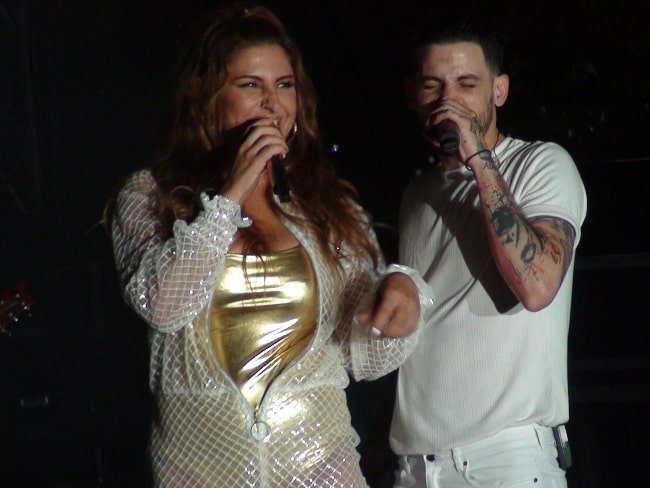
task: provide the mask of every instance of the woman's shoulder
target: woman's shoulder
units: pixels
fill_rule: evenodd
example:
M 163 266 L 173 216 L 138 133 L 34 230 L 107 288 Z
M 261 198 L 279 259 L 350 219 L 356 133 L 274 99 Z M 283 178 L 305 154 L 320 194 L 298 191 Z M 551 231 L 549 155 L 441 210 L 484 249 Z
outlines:
M 146 168 L 137 170 L 131 173 L 126 177 L 117 194 L 116 199 L 116 205 L 119 212 L 134 208 L 146 208 L 151 209 L 157 206 L 159 201 L 159 188 L 155 179 L 150 169 Z
M 126 183 L 127 185 L 140 186 L 154 186 L 156 185 L 154 177 L 152 172 L 150 168 L 143 168 L 135 171 L 128 175 Z
M 144 168 L 133 172 L 126 177 L 124 184 L 122 187 L 121 193 L 140 193 L 149 194 L 157 191 L 157 184 L 153 175 L 149 168 Z
M 351 210 L 350 211 L 354 218 L 359 220 L 368 226 L 371 222 L 372 218 L 370 211 L 361 204 L 356 197 L 350 196 L 346 196 L 344 199 L 344 205 Z

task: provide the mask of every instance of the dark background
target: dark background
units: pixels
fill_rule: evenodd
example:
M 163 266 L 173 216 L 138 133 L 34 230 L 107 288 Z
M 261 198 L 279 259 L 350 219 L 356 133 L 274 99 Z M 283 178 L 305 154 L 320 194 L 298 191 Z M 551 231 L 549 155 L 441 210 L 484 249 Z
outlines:
M 1 320 L 11 334 L 0 336 L 0 487 L 55 487 L 142 486 L 149 415 L 146 328 L 122 303 L 117 289 L 108 239 L 98 225 L 103 205 L 116 181 L 148 158 L 162 113 L 178 48 L 193 20 L 212 2 L 200 1 L 0 0 L 0 260 Z M 577 256 L 569 356 L 571 420 L 568 426 L 575 464 L 568 472 L 570 487 L 645 487 L 650 391 L 646 273 L 650 264 L 650 242 L 647 231 L 650 155 L 648 135 L 650 108 L 650 3 L 642 0 L 585 1 L 464 2 L 452 8 L 474 10 L 500 24 L 509 41 L 511 94 L 499 117 L 501 130 L 519 138 L 554 140 L 572 152 L 587 188 L 590 206 Z M 264 1 L 277 12 L 297 38 L 319 94 L 319 118 L 338 171 L 359 188 L 362 202 L 377 218 L 379 236 L 389 259 L 395 258 L 395 224 L 401 189 L 416 171 L 427 166 L 427 156 L 410 114 L 403 106 L 399 68 L 401 40 L 418 19 L 452 7 L 436 0 Z M 384 444 L 394 375 L 376 382 L 350 385 L 349 396 L 353 418 L 361 436 L 365 470 L 374 487 L 389 486 L 392 459 Z M 30 313 L 19 314 L 17 323 L 7 318 L 19 283 L 22 295 L 35 301 Z

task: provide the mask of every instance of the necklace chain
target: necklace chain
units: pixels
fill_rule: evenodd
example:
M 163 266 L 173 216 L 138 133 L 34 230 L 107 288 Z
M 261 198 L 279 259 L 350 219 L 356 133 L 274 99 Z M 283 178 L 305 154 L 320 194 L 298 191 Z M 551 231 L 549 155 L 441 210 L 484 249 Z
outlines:
M 494 145 L 492 149 L 492 151 L 493 153 L 496 147 L 499 143 L 499 141 L 501 134 L 500 130 L 497 129 L 497 136 Z

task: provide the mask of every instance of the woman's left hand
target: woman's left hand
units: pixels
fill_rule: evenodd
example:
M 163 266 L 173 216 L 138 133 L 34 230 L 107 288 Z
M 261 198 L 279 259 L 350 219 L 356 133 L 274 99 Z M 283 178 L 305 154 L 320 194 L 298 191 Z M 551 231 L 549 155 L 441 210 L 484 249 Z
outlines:
M 357 318 L 360 323 L 372 327 L 372 332 L 378 336 L 391 337 L 405 337 L 415 331 L 420 315 L 420 304 L 417 286 L 409 276 L 403 273 L 396 272 L 386 276 L 378 288 L 373 304 L 366 310 L 361 313 Z

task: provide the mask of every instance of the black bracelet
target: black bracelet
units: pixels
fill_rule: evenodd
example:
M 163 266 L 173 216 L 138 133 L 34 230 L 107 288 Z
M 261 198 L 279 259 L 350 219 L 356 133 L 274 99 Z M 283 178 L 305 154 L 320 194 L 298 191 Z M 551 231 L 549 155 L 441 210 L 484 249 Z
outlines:
M 471 155 L 465 160 L 464 164 L 467 169 L 472 172 L 473 172 L 472 168 L 468 165 L 468 162 L 474 157 L 481 154 L 482 153 L 486 152 L 491 154 L 490 150 L 486 148 L 485 148 L 478 151 Z

